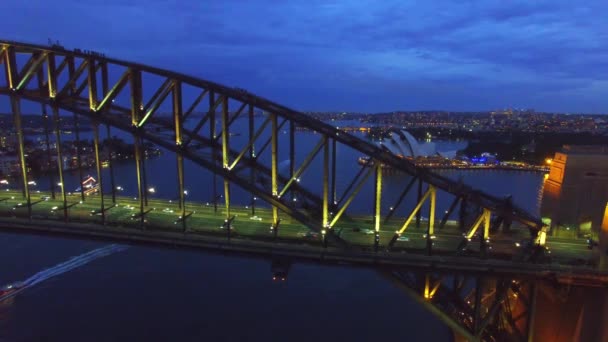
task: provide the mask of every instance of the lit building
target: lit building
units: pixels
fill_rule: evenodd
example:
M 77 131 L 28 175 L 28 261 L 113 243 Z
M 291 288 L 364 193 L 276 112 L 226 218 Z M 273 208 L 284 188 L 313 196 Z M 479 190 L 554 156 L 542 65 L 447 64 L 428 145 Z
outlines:
M 7 133 L 9 134 L 4 134 L 0 136 L 0 148 L 5 149 L 12 149 L 17 143 L 16 135 L 15 134 Z
M 18 171 L 19 169 L 19 161 L 17 157 L 18 156 L 10 156 L 2 155 L 4 156 L 0 156 L 0 172 L 3 176 L 7 176 Z
M 608 146 L 564 146 L 562 151 L 556 153 L 551 163 L 550 173 L 544 184 L 541 214 L 544 223 L 550 226 L 553 235 L 562 236 L 576 233 L 582 235 L 599 232 L 601 226 L 608 197 Z
M 389 133 L 389 137 L 380 143 L 380 145 L 392 153 L 400 157 L 412 157 L 414 158 L 419 157 L 440 156 L 446 158 L 454 158 L 457 151 L 437 151 L 435 143 L 428 142 L 424 144 L 419 144 L 417 140 L 408 132 L 405 130 L 398 130 L 394 129 Z

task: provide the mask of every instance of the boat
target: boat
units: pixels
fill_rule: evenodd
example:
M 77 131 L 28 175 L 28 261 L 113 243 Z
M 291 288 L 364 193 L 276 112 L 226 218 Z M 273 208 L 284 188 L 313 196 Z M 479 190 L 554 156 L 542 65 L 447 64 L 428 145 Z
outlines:
M 15 295 L 26 287 L 24 283 L 20 281 L 16 282 L 14 282 L 6 285 L 1 288 L 0 289 L 0 301 L 6 299 Z
M 81 182 L 81 186 L 76 189 L 75 192 L 79 192 L 83 191 L 85 195 L 89 195 L 95 193 L 99 191 L 99 185 L 97 181 L 90 175 Z

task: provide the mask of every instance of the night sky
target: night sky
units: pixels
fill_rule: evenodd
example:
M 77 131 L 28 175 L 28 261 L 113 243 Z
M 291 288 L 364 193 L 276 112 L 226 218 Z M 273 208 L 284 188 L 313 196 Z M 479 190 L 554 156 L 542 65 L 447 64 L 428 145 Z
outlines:
M 4 0 L 0 6 L 1 38 L 45 44 L 50 37 L 68 48 L 95 50 L 116 58 L 136 61 L 186 73 L 228 85 L 242 88 L 298 110 L 390 111 L 395 110 L 489 110 L 503 108 L 534 108 L 538 111 L 608 113 L 608 1 L 516 1 L 494 0 L 473 1 L 313 0 L 302 1 L 256 0 L 164 0 Z

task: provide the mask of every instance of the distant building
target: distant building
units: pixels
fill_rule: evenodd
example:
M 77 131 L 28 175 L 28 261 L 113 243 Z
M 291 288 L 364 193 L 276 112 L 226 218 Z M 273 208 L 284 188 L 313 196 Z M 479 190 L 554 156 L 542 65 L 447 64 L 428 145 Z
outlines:
M 18 171 L 19 169 L 19 161 L 17 157 L 18 156 L 11 156 L 3 155 L 1 156 L 0 157 L 0 173 L 4 176 L 6 176 Z
M 599 232 L 602 222 L 605 208 L 608 201 L 608 146 L 565 146 L 561 152 L 557 152 L 551 163 L 550 173 L 544 185 L 541 209 L 541 215 L 544 222 L 550 226 L 553 235 L 569 235 L 575 233 L 582 235 Z
M 439 156 L 447 158 L 454 158 L 457 151 L 438 151 L 434 143 L 419 144 L 417 140 L 408 132 L 404 130 L 393 129 L 389 134 L 389 137 L 380 143 L 380 146 L 385 148 L 392 153 L 400 157 L 414 157 L 412 158 L 420 157 Z
M 13 134 L 7 133 L 9 134 L 3 133 L 5 134 L 0 135 L 0 148 L 5 149 L 13 149 L 17 142 L 15 133 Z

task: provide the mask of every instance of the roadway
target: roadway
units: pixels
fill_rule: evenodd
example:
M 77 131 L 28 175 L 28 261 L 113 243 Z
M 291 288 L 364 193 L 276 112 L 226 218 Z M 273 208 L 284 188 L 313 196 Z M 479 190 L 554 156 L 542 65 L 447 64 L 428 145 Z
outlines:
M 146 230 L 157 230 L 173 232 L 183 232 L 185 227 L 188 232 L 227 238 L 229 234 L 225 224 L 226 212 L 224 204 L 219 202 L 216 211 L 213 203 L 197 202 L 186 202 L 186 219 L 183 223 L 180 217 L 182 212 L 176 201 L 150 197 L 144 211 L 144 226 Z M 282 217 L 276 240 L 271 230 L 272 212 L 270 208 L 256 207 L 253 217 L 251 207 L 231 206 L 230 215 L 235 217 L 230 230 L 230 238 L 269 241 L 277 240 L 287 243 L 312 246 L 321 246 L 321 235 L 313 233 L 305 226 L 289 217 Z M 547 258 L 551 263 L 565 265 L 584 265 L 593 257 L 592 252 L 587 248 L 586 239 L 559 240 L 547 239 Z M 116 203 L 112 203 L 111 196 L 105 195 L 105 226 L 140 228 L 140 201 L 132 197 L 116 196 Z M 370 251 L 374 244 L 374 236 L 372 218 L 367 216 L 351 216 L 347 219 L 342 219 L 334 229 L 337 236 L 363 251 Z M 489 259 L 513 260 L 523 255 L 524 240 L 530 238 L 526 229 L 513 229 L 509 234 L 499 233 L 492 236 L 485 253 Z M 85 196 L 85 201 L 81 201 L 80 193 L 72 193 L 67 198 L 69 222 L 78 223 L 91 223 L 102 224 L 101 199 L 98 194 Z M 31 192 L 31 213 L 33 219 L 60 221 L 64 220 L 63 202 L 58 195 L 55 199 L 50 198 L 50 193 L 40 192 Z M 432 245 L 433 254 L 444 255 L 453 255 L 463 241 L 463 237 L 455 222 L 449 221 L 441 231 L 436 229 Z M 425 236 L 427 222 L 423 221 L 418 229 L 414 222 L 407 227 L 403 241 L 397 241 L 393 247 L 393 251 L 422 254 L 426 254 L 427 240 Z M 21 191 L 0 191 L 0 216 L 27 218 L 28 212 L 26 203 Z M 381 250 L 387 245 L 405 219 L 401 217 L 392 217 L 381 229 L 379 234 Z M 479 255 L 480 242 L 474 238 L 460 255 Z

